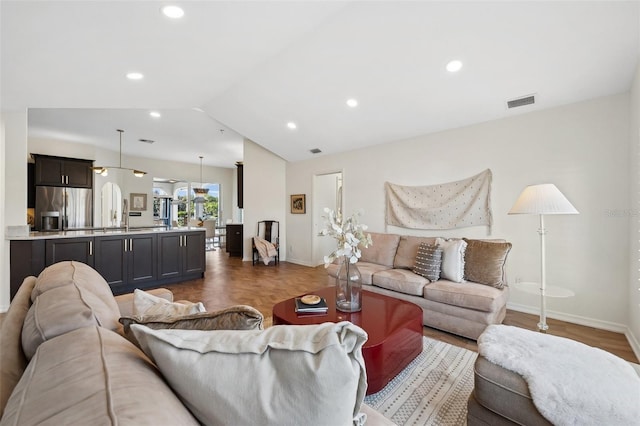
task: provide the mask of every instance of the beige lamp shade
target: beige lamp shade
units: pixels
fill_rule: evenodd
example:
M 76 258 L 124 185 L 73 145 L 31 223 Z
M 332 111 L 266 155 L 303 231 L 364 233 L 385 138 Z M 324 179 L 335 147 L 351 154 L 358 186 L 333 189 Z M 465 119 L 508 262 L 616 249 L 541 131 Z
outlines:
M 580 214 L 575 208 L 559 190 L 554 184 L 539 184 L 535 185 L 527 186 L 520 195 L 511 209 L 507 214 Z

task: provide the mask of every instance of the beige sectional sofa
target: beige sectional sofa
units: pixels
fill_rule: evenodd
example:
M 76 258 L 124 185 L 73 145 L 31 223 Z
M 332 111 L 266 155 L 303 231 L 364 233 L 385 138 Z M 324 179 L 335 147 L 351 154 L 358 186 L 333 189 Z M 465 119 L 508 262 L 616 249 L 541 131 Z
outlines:
M 37 277 L 26 277 L 3 320 L 0 336 L 0 425 L 68 424 L 169 425 L 195 425 L 216 423 L 202 420 L 184 397 L 174 388 L 170 379 L 164 374 L 158 359 L 153 360 L 123 336 L 124 332 L 119 320 L 132 314 L 132 295 L 113 296 L 107 283 L 95 270 L 80 262 L 62 262 L 48 267 Z M 157 324 L 153 330 L 148 326 L 130 325 L 138 338 L 143 330 L 148 342 L 164 334 L 185 332 L 215 340 L 214 333 L 222 333 L 234 350 L 242 346 L 235 336 L 266 338 L 271 334 L 278 334 L 275 327 L 262 331 L 262 314 L 248 307 L 224 316 L 218 324 L 235 324 L 233 331 L 165 330 L 170 324 Z M 215 369 L 207 369 L 206 374 L 212 374 L 210 380 L 196 379 L 192 382 L 208 390 L 217 386 L 227 393 L 223 399 L 241 406 L 243 415 L 260 403 L 246 401 L 249 396 L 218 377 Z M 363 403 L 360 410 L 368 416 L 367 425 L 386 425 L 394 424 Z M 350 401 L 344 402 L 342 412 L 351 412 L 359 406 L 355 397 Z M 168 300 L 172 300 L 172 293 L 164 288 L 152 292 Z M 304 394 L 295 384 L 279 384 L 281 388 Z M 207 324 L 217 320 L 216 313 L 202 313 Z M 228 377 L 245 372 L 238 368 L 225 368 Z M 205 403 L 215 411 L 217 404 L 209 397 Z M 299 408 L 317 414 L 317 403 L 308 408 Z M 272 383 L 255 383 L 254 388 L 273 386 Z M 187 377 L 179 373 L 187 370 L 174 368 L 172 373 Z M 271 404 L 272 400 L 262 398 L 262 403 Z M 180 356 L 194 352 L 186 349 Z M 272 372 L 270 377 L 281 376 Z M 333 356 L 342 356 L 334 351 Z
M 508 294 L 504 264 L 511 245 L 503 240 L 466 240 L 473 249 L 466 252 L 464 266 L 468 270 L 480 271 L 480 275 L 500 276 L 496 282 L 480 283 L 464 279 L 459 282 L 441 278 L 432 282 L 426 278 L 413 272 L 418 251 L 421 244 L 437 245 L 438 239 L 434 237 L 403 236 L 396 234 L 371 233 L 373 243 L 370 247 L 362 249 L 362 256 L 357 266 L 362 276 L 363 289 L 412 302 L 422 307 L 424 325 L 476 340 L 488 325 L 501 323 L 505 317 Z M 332 264 L 328 268 L 329 279 L 332 284 L 337 274 L 338 264 Z

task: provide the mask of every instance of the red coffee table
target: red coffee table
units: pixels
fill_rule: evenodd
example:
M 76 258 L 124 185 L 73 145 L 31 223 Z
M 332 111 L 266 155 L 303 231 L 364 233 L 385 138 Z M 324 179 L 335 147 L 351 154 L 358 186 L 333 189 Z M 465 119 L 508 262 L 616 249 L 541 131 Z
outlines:
M 326 322 L 350 321 L 365 330 L 369 337 L 362 350 L 367 372 L 367 395 L 378 392 L 422 351 L 422 311 L 420 307 L 412 303 L 368 291 L 362 290 L 362 311 L 355 313 L 344 313 L 335 309 L 335 287 L 326 287 L 307 294 L 316 294 L 326 299 L 329 308 L 327 314 L 296 314 L 294 298 L 280 302 L 273 307 L 273 325 L 293 325 L 319 324 Z

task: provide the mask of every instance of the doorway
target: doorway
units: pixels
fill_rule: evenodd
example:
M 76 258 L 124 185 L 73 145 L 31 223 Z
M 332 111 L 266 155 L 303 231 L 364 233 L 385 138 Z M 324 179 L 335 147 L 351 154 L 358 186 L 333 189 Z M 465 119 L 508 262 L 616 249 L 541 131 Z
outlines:
M 325 207 L 333 210 L 341 216 L 343 203 L 343 176 L 342 172 L 333 172 L 325 174 L 315 175 L 313 182 L 313 201 L 312 206 L 313 234 L 312 259 L 315 266 L 320 265 L 324 263 L 324 256 L 328 255 L 336 249 L 336 243 L 335 239 L 329 236 L 320 236 L 319 233 L 324 227 L 326 214 L 324 210 Z

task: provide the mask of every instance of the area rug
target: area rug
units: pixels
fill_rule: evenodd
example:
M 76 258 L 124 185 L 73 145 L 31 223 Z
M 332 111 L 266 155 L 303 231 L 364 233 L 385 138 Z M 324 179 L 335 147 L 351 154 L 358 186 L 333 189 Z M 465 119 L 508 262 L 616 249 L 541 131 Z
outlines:
M 385 387 L 377 393 L 365 397 L 364 402 L 394 422 L 399 425 L 466 425 L 467 405 L 468 398 L 473 388 L 473 367 L 477 353 L 423 336 L 423 352 Z

